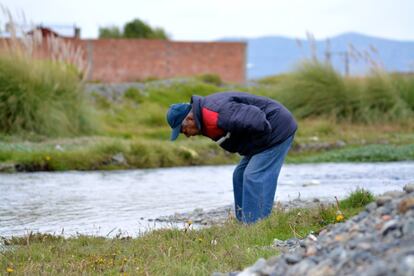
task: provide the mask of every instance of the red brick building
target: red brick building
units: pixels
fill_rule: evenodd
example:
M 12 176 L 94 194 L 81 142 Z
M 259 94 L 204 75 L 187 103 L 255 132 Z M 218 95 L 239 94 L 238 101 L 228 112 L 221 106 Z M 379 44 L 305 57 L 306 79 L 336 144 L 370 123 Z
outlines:
M 233 83 L 245 83 L 246 44 L 237 42 L 180 42 L 164 40 L 130 39 L 108 39 L 86 40 L 64 37 L 64 41 L 73 49 L 75 48 L 81 51 L 84 61 L 90 67 L 86 80 L 104 82 L 130 82 L 144 80 L 148 78 L 166 78 L 195 76 L 205 74 L 218 74 L 223 81 Z M 41 32 L 45 42 L 49 37 L 55 38 L 58 34 L 49 29 L 42 27 Z M 48 47 L 43 44 L 38 56 L 43 57 L 47 56 Z
M 246 46 L 244 43 L 224 42 L 177 42 L 161 40 L 127 39 L 101 39 L 97 40 L 82 40 L 78 42 L 84 50 L 90 69 L 88 80 L 108 82 L 124 82 L 141 80 L 153 77 L 164 78 L 194 76 L 204 74 L 216 74 L 220 76 L 223 81 L 235 83 L 243 83 L 245 80 L 245 58 Z

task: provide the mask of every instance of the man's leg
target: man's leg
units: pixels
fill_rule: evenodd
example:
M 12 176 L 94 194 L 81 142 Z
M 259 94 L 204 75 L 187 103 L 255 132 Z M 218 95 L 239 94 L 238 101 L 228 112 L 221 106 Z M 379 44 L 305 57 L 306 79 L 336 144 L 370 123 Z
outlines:
M 277 184 L 278 177 L 285 157 L 293 140 L 293 136 L 282 143 L 276 146 L 255 155 L 251 157 L 244 171 L 243 182 L 242 211 L 242 221 L 245 223 L 253 223 L 270 215 L 273 205 Z
M 242 221 L 242 210 L 243 204 L 242 206 L 243 200 L 243 177 L 245 169 L 249 161 L 249 159 L 245 157 L 242 158 L 242 159 L 236 167 L 233 173 L 233 188 L 234 196 L 235 208 L 235 212 L 236 218 L 240 221 Z

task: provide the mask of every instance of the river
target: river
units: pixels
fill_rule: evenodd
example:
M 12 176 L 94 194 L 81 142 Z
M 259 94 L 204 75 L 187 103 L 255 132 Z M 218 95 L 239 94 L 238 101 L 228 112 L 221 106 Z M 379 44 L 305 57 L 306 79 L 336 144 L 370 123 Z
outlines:
M 24 235 L 31 231 L 69 235 L 82 234 L 109 236 L 119 233 L 135 236 L 149 230 L 172 225 L 152 222 L 156 217 L 182 212 L 191 211 L 196 208 L 207 210 L 228 205 L 233 203 L 232 183 L 232 172 L 235 166 L 206 166 L 120 171 L 72 172 L 51 172 L 0 174 L 0 236 Z M 316 198 L 331 199 L 335 196 L 342 198 L 357 188 L 364 188 L 376 194 L 391 190 L 401 190 L 404 185 L 414 181 L 414 162 L 392 162 L 388 163 L 343 163 L 295 164 L 284 165 L 280 175 L 276 196 L 276 200 L 285 201 L 299 197 L 303 199 Z

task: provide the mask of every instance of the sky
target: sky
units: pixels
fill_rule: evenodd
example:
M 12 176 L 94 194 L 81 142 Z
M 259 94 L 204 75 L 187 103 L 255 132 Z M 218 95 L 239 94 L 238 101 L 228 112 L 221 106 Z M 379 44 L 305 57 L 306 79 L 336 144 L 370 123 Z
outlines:
M 81 38 L 97 38 L 99 27 L 114 26 L 122 26 L 127 22 L 137 18 L 145 21 L 153 27 L 162 27 L 173 40 L 192 41 L 211 41 L 223 38 L 252 38 L 275 35 L 286 36 L 293 38 L 305 38 L 308 31 L 318 39 L 322 39 L 347 32 L 358 32 L 363 34 L 398 40 L 414 40 L 414 0 L 253 0 L 128 0 L 0 0 L 0 4 L 8 8 L 17 19 L 21 20 L 23 14 L 33 24 L 73 26 L 75 24 L 81 28 Z M 6 19 L 3 15 L 0 19 L 0 29 L 4 29 Z

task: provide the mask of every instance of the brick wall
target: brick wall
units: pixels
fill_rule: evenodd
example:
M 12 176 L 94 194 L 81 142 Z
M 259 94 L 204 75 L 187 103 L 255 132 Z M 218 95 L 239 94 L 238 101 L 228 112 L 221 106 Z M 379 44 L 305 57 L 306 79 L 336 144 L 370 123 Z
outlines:
M 239 83 L 245 82 L 245 57 L 246 46 L 244 43 L 230 42 L 177 42 L 157 40 L 131 39 L 109 39 L 85 40 L 67 39 L 66 41 L 81 48 L 84 52 L 85 60 L 89 65 L 90 70 L 87 79 L 91 81 L 112 82 L 126 82 L 142 80 L 152 77 L 161 78 L 181 77 L 192 76 L 203 74 L 218 74 L 224 82 Z

